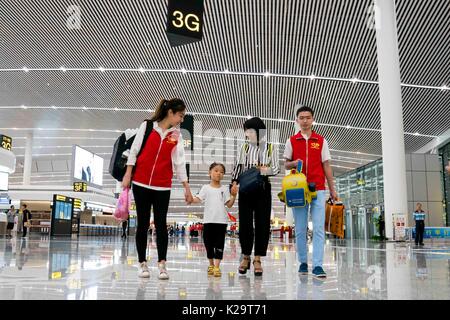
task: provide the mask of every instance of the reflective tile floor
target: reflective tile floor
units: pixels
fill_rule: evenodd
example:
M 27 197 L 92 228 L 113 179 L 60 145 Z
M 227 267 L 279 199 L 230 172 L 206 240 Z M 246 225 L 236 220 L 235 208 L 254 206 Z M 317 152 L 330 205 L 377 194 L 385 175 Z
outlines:
M 17 299 L 65 299 L 72 300 L 89 299 L 98 300 L 121 299 L 165 299 L 169 300 L 190 299 L 214 300 L 219 299 L 237 300 L 294 299 L 352 299 L 356 300 L 379 299 L 450 299 L 450 242 L 428 240 L 423 247 L 417 248 L 409 243 L 378 243 L 369 241 L 327 240 L 323 267 L 328 274 L 327 280 L 319 281 L 310 276 L 299 276 L 294 242 L 272 238 L 270 242 L 267 257 L 263 258 L 264 275 L 256 278 L 252 273 L 242 276 L 237 273 L 240 256 L 239 240 L 235 238 L 227 238 L 221 278 L 208 277 L 206 271 L 208 265 L 202 239 L 183 237 L 170 238 L 168 254 L 168 269 L 171 279 L 163 282 L 157 279 L 156 258 L 156 241 L 154 237 L 149 239 L 149 258 L 151 278 L 143 281 L 137 277 L 137 258 L 134 239 L 122 240 L 118 237 L 82 237 L 71 239 L 51 239 L 36 234 L 28 238 L 0 239 L 0 300 Z M 308 252 L 313 252 L 311 243 Z

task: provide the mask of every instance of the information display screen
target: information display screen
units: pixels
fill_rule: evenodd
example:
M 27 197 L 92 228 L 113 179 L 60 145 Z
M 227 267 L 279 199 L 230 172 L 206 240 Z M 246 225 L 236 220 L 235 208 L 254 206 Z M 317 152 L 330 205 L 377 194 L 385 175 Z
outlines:
M 103 158 L 88 151 L 78 146 L 74 146 L 73 153 L 73 179 L 79 180 L 98 186 L 103 186 L 103 168 L 104 160 Z
M 55 204 L 55 219 L 64 220 L 71 220 L 72 216 L 72 203 L 68 202 L 56 201 Z

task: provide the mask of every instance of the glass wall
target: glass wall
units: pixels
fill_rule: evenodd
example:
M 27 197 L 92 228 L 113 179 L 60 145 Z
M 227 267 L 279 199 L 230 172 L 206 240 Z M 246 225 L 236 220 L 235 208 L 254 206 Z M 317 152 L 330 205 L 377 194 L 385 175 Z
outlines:
M 450 143 L 445 146 L 439 149 L 439 154 L 441 158 L 442 164 L 442 176 L 441 182 L 443 186 L 444 194 L 444 201 L 443 206 L 444 206 L 446 226 L 450 226 L 450 173 L 445 170 L 445 166 L 450 166 Z
M 383 173 L 382 160 L 380 159 L 365 166 L 356 169 L 336 178 L 336 185 L 338 193 L 347 208 L 350 208 L 356 206 L 363 206 L 370 203 L 375 205 L 383 203 Z
M 346 238 L 361 239 L 369 239 L 375 236 L 380 236 L 378 225 L 378 220 L 384 209 L 383 202 L 384 202 L 383 185 L 383 175 L 382 158 L 371 163 L 356 169 L 336 178 L 336 189 L 346 208 Z
M 336 189 L 346 208 L 346 220 L 345 224 L 346 238 L 361 239 L 370 239 L 376 236 L 382 236 L 380 232 L 379 223 L 383 224 L 383 220 L 379 220 L 380 216 L 384 218 L 383 162 L 381 158 L 366 165 L 350 171 L 343 175 L 336 178 Z M 408 196 L 408 215 L 409 226 L 413 225 L 412 214 L 416 202 L 421 202 L 431 214 L 427 218 L 427 226 L 450 226 L 450 175 L 444 168 L 450 162 L 450 144 L 440 149 L 440 159 L 438 155 L 424 154 L 406 154 L 406 160 Z M 442 179 L 439 184 L 439 175 Z

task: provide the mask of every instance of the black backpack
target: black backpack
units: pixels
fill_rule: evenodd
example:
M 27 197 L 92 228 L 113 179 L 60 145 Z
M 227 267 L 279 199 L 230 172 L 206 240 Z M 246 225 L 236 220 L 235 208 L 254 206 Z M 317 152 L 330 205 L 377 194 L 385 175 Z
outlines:
M 121 182 L 126 172 L 127 166 L 128 157 L 122 154 L 126 151 L 130 150 L 133 143 L 136 135 L 134 135 L 127 140 L 126 139 L 125 133 L 122 133 L 117 139 L 114 145 L 109 167 L 109 170 L 108 170 L 112 177 Z M 147 123 L 146 130 L 140 150 L 137 156 L 138 157 L 143 149 L 150 134 L 153 129 L 153 122 L 150 120 L 145 120 Z

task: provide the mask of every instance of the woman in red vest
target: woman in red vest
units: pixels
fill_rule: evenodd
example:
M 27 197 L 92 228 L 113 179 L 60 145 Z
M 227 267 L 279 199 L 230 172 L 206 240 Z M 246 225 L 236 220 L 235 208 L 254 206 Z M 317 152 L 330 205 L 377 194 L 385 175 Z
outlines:
M 170 197 L 173 172 L 174 167 L 178 180 L 183 184 L 185 191 L 185 199 L 187 203 L 191 203 L 193 199 L 187 179 L 183 139 L 179 128 L 184 119 L 186 107 L 183 101 L 179 99 L 162 100 L 151 119 L 153 128 L 143 146 L 143 142 L 148 122 L 144 121 L 138 130 L 131 148 L 127 164 L 127 171 L 123 179 L 122 186 L 127 187 L 133 182 L 133 193 L 136 204 L 137 218 L 136 244 L 139 258 L 139 265 L 138 276 L 147 279 L 150 275 L 146 259 L 147 239 L 147 232 L 149 227 L 151 208 L 153 206 L 157 243 L 159 275 L 158 279 L 165 280 L 169 278 L 166 266 L 166 259 L 168 243 L 168 236 L 166 226 L 167 215 Z

